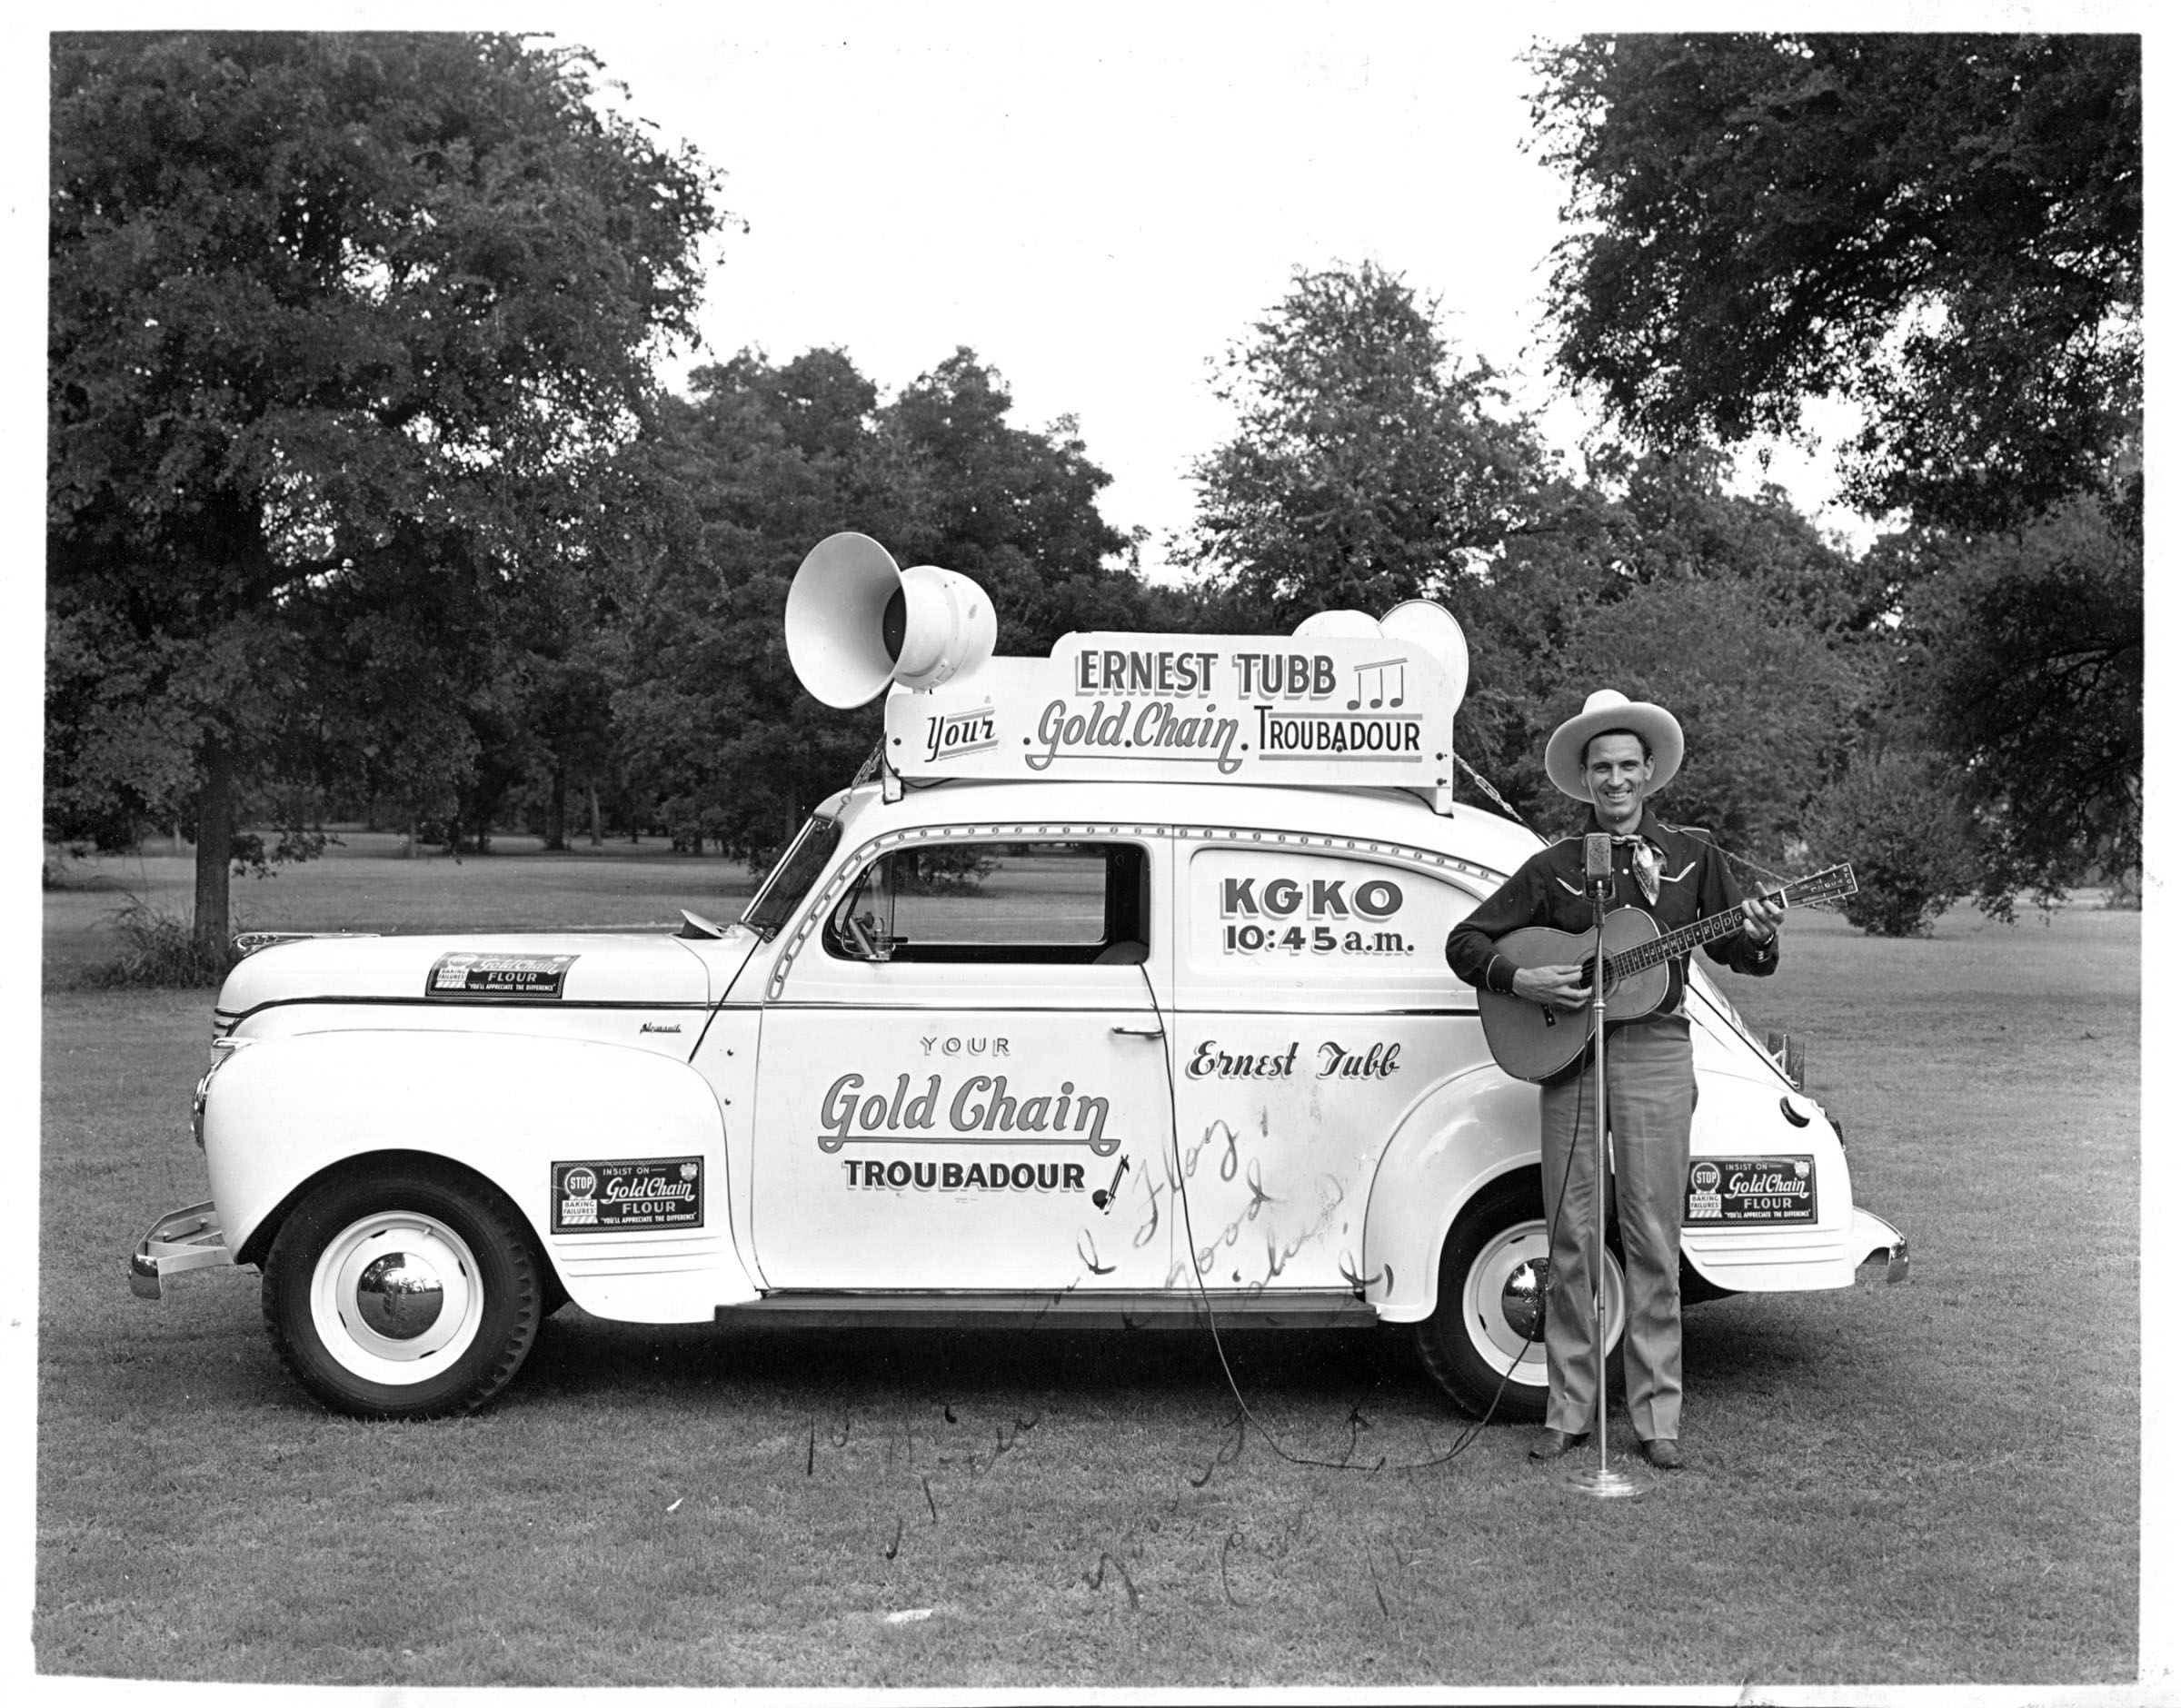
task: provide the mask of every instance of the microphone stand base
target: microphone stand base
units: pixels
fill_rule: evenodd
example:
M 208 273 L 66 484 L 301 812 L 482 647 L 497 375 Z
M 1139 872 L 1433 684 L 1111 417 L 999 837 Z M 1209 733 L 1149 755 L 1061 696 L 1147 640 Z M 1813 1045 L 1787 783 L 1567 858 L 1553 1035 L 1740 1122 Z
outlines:
M 1656 1478 L 1647 1471 L 1636 1474 L 1599 1465 L 1590 1465 L 1564 1472 L 1559 1481 L 1570 1492 L 1601 1499 L 1638 1499 L 1651 1492 L 1656 1486 Z

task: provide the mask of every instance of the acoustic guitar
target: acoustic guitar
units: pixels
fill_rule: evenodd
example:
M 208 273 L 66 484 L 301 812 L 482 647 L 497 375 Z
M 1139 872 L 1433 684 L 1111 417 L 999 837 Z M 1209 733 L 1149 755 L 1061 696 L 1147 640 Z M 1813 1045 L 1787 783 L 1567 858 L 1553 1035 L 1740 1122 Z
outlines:
M 1605 1011 L 1608 1026 L 1646 1018 L 1664 1004 L 1670 986 L 1669 962 L 1697 948 L 1743 928 L 1746 915 L 1738 907 L 1662 934 L 1651 916 L 1637 907 L 1621 907 L 1606 914 L 1602 932 L 1605 960 Z M 1563 1010 L 1504 993 L 1479 989 L 1479 1007 L 1487 1041 L 1498 1064 L 1512 1077 L 1536 1082 L 1552 1077 L 1588 1051 L 1591 1007 Z M 1599 933 L 1569 933 L 1548 927 L 1526 927 L 1509 933 L 1495 943 L 1495 950 L 1520 968 L 1572 965 L 1583 968 L 1585 985 L 1595 983 Z M 1766 893 L 1786 907 L 1853 895 L 1857 888 L 1850 865 L 1841 864 Z

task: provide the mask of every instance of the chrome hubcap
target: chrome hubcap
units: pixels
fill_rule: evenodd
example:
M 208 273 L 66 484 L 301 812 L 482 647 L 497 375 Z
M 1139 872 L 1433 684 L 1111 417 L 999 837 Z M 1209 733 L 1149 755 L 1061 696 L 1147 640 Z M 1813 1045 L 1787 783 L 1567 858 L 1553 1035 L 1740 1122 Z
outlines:
M 450 1366 L 475 1338 L 483 1319 L 484 1301 L 476 1258 L 462 1236 L 439 1218 L 417 1212 L 391 1211 L 357 1220 L 329 1241 L 317 1260 L 311 1281 L 311 1315 L 321 1345 L 335 1361 L 357 1376 L 394 1386 L 419 1384 Z
M 378 1334 L 393 1340 L 411 1340 L 428 1330 L 440 1316 L 444 1302 L 444 1288 L 435 1270 L 414 1253 L 393 1253 L 372 1261 L 357 1280 L 356 1308 L 364 1324 Z
M 1519 1263 L 1508 1275 L 1500 1291 L 1500 1310 L 1507 1326 L 1519 1340 L 1529 1341 L 1542 1338 L 1545 1291 L 1549 1270 L 1549 1259 L 1531 1259 Z
M 1547 1383 L 1547 1358 L 1542 1336 L 1551 1265 L 1542 1220 L 1512 1225 L 1492 1238 L 1472 1265 L 1463 1285 L 1462 1324 L 1476 1355 L 1495 1368 L 1511 1370 L 1510 1381 L 1516 1385 L 1542 1388 Z M 1619 1263 L 1608 1251 L 1605 1275 L 1607 1345 L 1617 1343 L 1625 1321 L 1625 1292 Z

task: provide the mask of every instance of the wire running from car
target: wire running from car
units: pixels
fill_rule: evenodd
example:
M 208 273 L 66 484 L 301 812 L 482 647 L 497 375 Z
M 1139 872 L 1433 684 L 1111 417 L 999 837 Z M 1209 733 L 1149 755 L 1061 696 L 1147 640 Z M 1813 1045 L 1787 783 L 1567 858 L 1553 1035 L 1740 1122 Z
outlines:
M 1290 1451 L 1272 1429 L 1255 1415 L 1243 1396 L 1225 1351 L 1212 1302 L 1199 1265 L 1187 1187 L 1187 1171 L 1180 1153 L 1178 1098 L 1171 1053 L 1171 1024 L 1160 1005 L 1147 967 L 1140 963 L 1137 968 L 1145 984 L 1149 1002 L 1161 1027 L 1160 1059 L 1165 1069 L 1175 1192 L 1180 1203 L 1189 1266 L 1197 1286 L 1214 1350 L 1245 1428 L 1253 1427 L 1270 1448 L 1285 1462 L 1309 1467 L 1375 1473 L 1380 1470 L 1417 1471 L 1446 1464 L 1471 1446 L 1490 1423 L 1515 1370 L 1542 1335 L 1542 1312 L 1537 1330 L 1527 1336 L 1524 1346 L 1509 1364 L 1482 1417 L 1466 1425 L 1450 1447 L 1429 1458 L 1389 1466 L 1384 1455 L 1371 1464 L 1322 1458 Z M 1560 1188 L 1563 1201 L 1568 1177 L 1564 1171 Z M 1548 1227 L 1557 1225 L 1559 1204 Z

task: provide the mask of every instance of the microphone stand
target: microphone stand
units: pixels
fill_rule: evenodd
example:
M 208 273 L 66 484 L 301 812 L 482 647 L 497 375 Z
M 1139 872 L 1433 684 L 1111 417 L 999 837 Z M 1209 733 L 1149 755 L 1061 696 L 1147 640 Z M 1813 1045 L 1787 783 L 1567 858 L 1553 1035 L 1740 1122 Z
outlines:
M 1578 1493 L 1606 1499 L 1639 1497 L 1649 1491 L 1653 1481 L 1648 1475 L 1639 1478 L 1609 1466 L 1607 1449 L 1608 1429 L 1608 1350 L 1606 1335 L 1606 1207 L 1608 1192 L 1607 1142 L 1608 1111 L 1606 1068 L 1607 959 L 1605 921 L 1612 879 L 1609 871 L 1604 879 L 1589 882 L 1595 946 L 1590 999 L 1590 1041 L 1594 1093 L 1594 1236 L 1591 1254 L 1592 1342 L 1597 1356 L 1595 1434 L 1598 1458 L 1595 1467 L 1571 1468 L 1563 1475 L 1564 1485 Z

